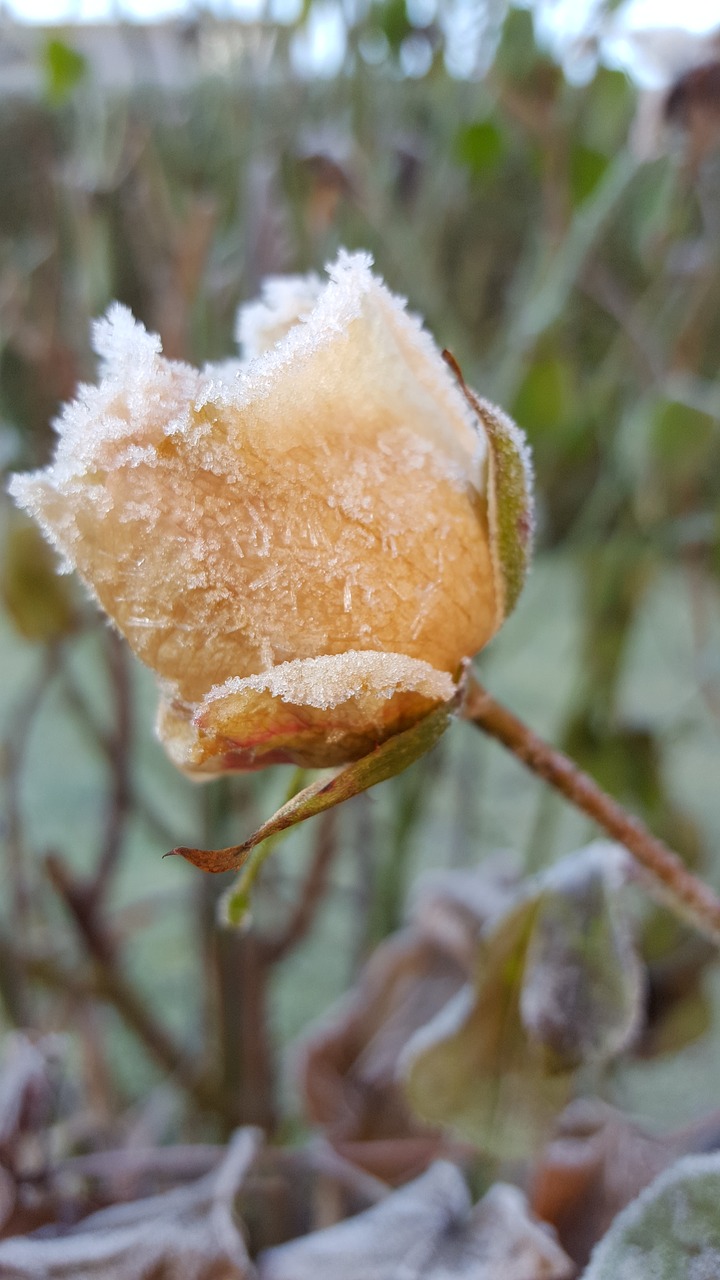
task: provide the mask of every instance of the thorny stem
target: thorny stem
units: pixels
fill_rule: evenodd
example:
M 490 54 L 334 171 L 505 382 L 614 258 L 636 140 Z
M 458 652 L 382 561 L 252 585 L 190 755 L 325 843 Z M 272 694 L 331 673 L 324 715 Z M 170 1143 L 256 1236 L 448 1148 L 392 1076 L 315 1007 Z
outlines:
M 529 769 L 543 779 L 601 826 L 606 832 L 625 846 L 639 864 L 648 887 L 668 906 L 716 943 L 720 943 L 720 899 L 712 889 L 688 870 L 677 855 L 602 789 L 568 757 L 539 737 L 508 709 L 495 699 L 471 676 L 460 715 L 503 745 Z

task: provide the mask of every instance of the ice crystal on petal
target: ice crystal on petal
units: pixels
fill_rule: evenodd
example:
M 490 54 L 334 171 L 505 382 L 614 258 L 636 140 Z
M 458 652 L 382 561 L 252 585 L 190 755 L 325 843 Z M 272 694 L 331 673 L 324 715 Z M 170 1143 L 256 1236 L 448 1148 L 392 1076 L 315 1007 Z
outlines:
M 302 661 L 285 662 L 259 674 L 242 679 L 235 676 L 221 686 L 212 689 L 205 700 L 209 704 L 231 693 L 242 693 L 246 691 L 267 692 L 289 704 L 325 709 L 333 708 L 353 697 L 369 693 L 385 698 L 402 691 L 414 691 L 439 702 L 450 700 L 455 692 L 454 682 L 447 673 L 438 671 L 427 663 L 400 654 L 368 651 L 349 651 L 337 656 L 322 656 Z
M 305 318 L 316 302 L 324 286 L 320 277 L 315 272 L 304 276 L 270 277 L 263 282 L 261 298 L 240 308 L 236 322 L 236 339 L 245 360 L 253 358 L 274 346 L 297 323 Z

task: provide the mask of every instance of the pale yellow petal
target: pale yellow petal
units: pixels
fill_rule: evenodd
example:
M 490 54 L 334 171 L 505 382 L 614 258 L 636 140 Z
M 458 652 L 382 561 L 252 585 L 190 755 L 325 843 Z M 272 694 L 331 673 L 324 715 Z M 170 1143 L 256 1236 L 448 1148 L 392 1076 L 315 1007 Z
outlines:
M 426 360 L 421 334 L 380 285 L 371 284 L 366 294 L 337 305 L 331 313 L 290 331 L 284 345 L 294 345 L 289 359 L 284 346 L 255 361 L 237 390 L 200 383 L 200 375 L 145 351 L 144 361 L 111 373 L 101 388 L 88 394 L 83 418 L 63 434 L 54 468 L 16 482 L 15 492 L 79 570 L 142 659 L 193 703 L 226 678 L 257 673 L 283 661 L 366 648 L 405 653 L 449 672 L 486 643 L 498 625 L 484 496 L 476 486 L 476 461 L 464 403 L 436 352 Z

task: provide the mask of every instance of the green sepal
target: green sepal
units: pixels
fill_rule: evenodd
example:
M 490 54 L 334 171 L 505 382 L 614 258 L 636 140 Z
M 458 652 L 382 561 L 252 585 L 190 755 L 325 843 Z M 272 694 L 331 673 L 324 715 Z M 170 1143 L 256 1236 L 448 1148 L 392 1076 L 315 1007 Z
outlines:
M 480 421 L 488 443 L 487 501 L 491 549 L 497 589 L 499 622 L 503 621 L 515 607 L 528 573 L 532 554 L 534 523 L 533 474 L 530 450 L 523 432 L 505 412 L 478 396 L 466 385 L 458 364 L 449 352 L 443 351 L 444 358 L 455 374 L 466 400 Z

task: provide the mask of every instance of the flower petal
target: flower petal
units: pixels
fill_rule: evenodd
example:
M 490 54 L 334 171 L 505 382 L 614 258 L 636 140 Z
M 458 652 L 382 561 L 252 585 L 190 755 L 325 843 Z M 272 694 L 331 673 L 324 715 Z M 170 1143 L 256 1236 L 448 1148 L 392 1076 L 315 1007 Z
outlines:
M 490 550 L 484 482 L 487 449 L 477 421 L 427 334 L 371 273 L 367 258 L 344 255 L 306 321 L 294 324 L 277 346 L 249 363 L 235 383 L 162 359 L 157 341 L 116 307 L 97 331 L 107 373 L 99 388 L 87 388 L 61 419 L 57 459 L 48 471 L 14 479 L 12 491 L 80 572 L 143 661 L 176 687 L 181 701 L 196 704 L 217 683 L 262 672 L 281 662 L 369 649 L 406 654 L 449 673 L 487 643 L 501 621 Z
M 174 763 L 189 773 L 209 775 L 234 770 L 252 770 L 273 763 L 293 763 L 306 767 L 326 767 L 361 758 L 382 742 L 416 722 L 436 706 L 451 700 L 456 688 L 450 676 L 406 655 L 354 651 L 337 656 L 328 655 L 281 664 L 262 674 L 243 679 L 236 678 L 213 690 L 194 711 L 180 702 L 166 700 L 161 706 L 158 731 Z

